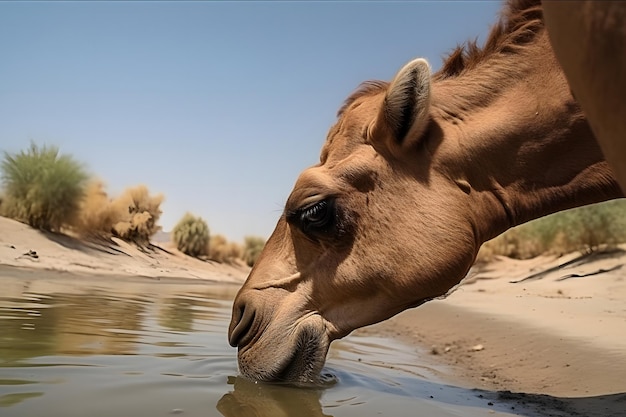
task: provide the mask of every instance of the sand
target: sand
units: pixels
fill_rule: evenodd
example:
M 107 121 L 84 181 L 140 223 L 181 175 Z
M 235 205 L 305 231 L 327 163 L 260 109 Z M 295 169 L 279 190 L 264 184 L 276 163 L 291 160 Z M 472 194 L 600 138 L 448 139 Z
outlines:
M 109 241 L 93 241 L 81 240 L 65 235 L 38 231 L 26 225 L 0 216 L 0 265 L 22 268 L 48 270 L 78 274 L 90 274 L 118 276 L 137 276 L 153 278 L 175 278 L 200 279 L 237 284 L 242 284 L 251 269 L 243 264 L 228 265 L 210 261 L 204 261 L 187 256 L 176 250 L 171 243 L 153 243 L 147 248 L 142 249 L 114 237 Z
M 433 359 L 450 367 L 449 375 L 458 386 L 481 389 L 494 393 L 494 397 L 535 405 L 542 416 L 582 416 L 591 417 L 626 416 L 626 266 L 626 247 L 607 253 L 594 253 L 573 264 L 557 267 L 579 257 L 577 253 L 559 257 L 542 257 L 526 261 L 517 261 L 504 258 L 474 269 L 464 283 L 445 299 L 432 301 L 416 309 L 407 311 L 366 331 L 392 335 L 414 344 Z
M 609 417 L 626 416 L 626 266 L 626 247 L 607 253 L 596 253 L 578 260 L 579 254 L 520 261 L 502 258 L 485 265 L 475 267 L 465 281 L 445 299 L 432 301 L 416 309 L 405 312 L 387 321 L 358 331 L 401 338 L 428 356 L 427 361 L 440 363 L 448 369 L 442 377 L 452 385 L 480 389 L 487 397 L 522 403 L 535 407 L 541 416 L 564 416 Z M 190 258 L 163 244 L 154 245 L 143 251 L 122 241 L 90 243 L 62 235 L 38 232 L 23 224 L 0 217 L 0 267 L 28 270 L 53 270 L 62 273 L 118 277 L 182 278 L 214 281 L 240 285 L 250 270 L 242 265 L 224 265 Z

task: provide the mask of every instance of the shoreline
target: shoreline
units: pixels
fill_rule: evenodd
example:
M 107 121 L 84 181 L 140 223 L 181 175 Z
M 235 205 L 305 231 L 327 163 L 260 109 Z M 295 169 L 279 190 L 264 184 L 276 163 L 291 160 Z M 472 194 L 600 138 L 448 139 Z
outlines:
M 448 371 L 437 376 L 452 386 L 473 390 L 495 403 L 501 401 L 521 405 L 517 408 L 532 409 L 540 416 L 587 417 L 626 417 L 626 352 L 598 348 L 574 338 L 565 338 L 514 320 L 507 320 L 469 309 L 439 302 L 420 307 L 423 311 L 410 311 L 402 313 L 386 322 L 359 331 L 366 333 L 393 338 L 426 353 L 425 362 L 441 365 Z
M 540 416 L 626 417 L 626 272 L 620 266 L 626 262 L 624 251 L 617 252 L 581 263 L 572 267 L 554 268 L 578 257 L 575 253 L 564 257 L 516 261 L 502 259 L 478 271 L 445 299 L 431 301 L 415 309 L 406 311 L 386 321 L 358 331 L 395 338 L 429 355 L 425 360 L 443 365 L 451 371 L 441 377 L 460 387 L 479 390 L 496 401 L 504 400 L 534 407 Z M 514 283 L 510 281 L 551 269 L 555 269 L 538 279 Z M 561 277 L 574 274 L 578 278 L 561 280 Z
M 35 268 L 24 266 L 17 266 L 0 264 L 0 279 L 3 277 L 9 277 L 19 279 L 29 279 L 42 281 L 48 279 L 56 281 L 90 280 L 89 283 L 94 283 L 100 279 L 105 280 L 120 281 L 132 283 L 153 283 L 157 282 L 161 284 L 202 285 L 221 286 L 235 288 L 241 287 L 241 282 L 229 280 L 224 281 L 219 279 L 187 277 L 183 276 L 135 275 L 125 274 L 89 272 L 61 270 L 57 269 Z M 42 274 L 48 275 L 42 278 Z
M 441 375 L 441 379 L 461 388 L 475 389 L 493 402 L 500 400 L 535 407 L 538 416 L 626 417 L 626 245 L 613 250 L 582 256 L 574 253 L 559 257 L 541 257 L 525 261 L 499 258 L 487 264 L 475 266 L 464 282 L 443 299 L 433 300 L 416 309 L 406 311 L 384 322 L 355 331 L 394 338 L 428 356 L 424 362 L 441 364 L 450 371 Z M 4 285 L 3 296 L 10 297 L 23 291 L 54 288 L 65 291 L 76 291 L 73 279 L 83 279 L 96 286 L 99 280 L 121 280 L 135 284 L 134 289 L 147 288 L 154 283 L 173 285 L 197 284 L 223 288 L 229 298 L 244 281 L 250 269 L 241 265 L 228 265 L 198 260 L 161 246 L 145 252 L 120 240 L 97 244 L 62 235 L 44 233 L 0 216 L 0 275 L 20 278 L 16 285 Z M 35 250 L 36 256 L 27 254 Z
M 447 299 L 432 301 L 416 309 L 406 311 L 384 322 L 356 330 L 362 334 L 395 339 L 407 346 L 412 346 L 423 355 L 426 365 L 441 365 L 445 371 L 437 371 L 437 379 L 452 387 L 473 390 L 477 397 L 501 407 L 511 407 L 511 411 L 527 417 L 626 417 L 626 349 L 622 346 L 598 346 L 581 328 L 579 337 L 564 336 L 561 332 L 535 325 L 532 318 L 498 315 L 499 303 L 479 309 L 471 306 L 471 297 L 466 294 L 485 294 L 481 289 L 470 285 L 471 291 L 458 291 Z M 0 278 L 7 277 L 16 285 L 4 286 L 4 297 L 21 296 L 24 291 L 38 293 L 83 291 L 83 287 L 74 285 L 76 280 L 97 286 L 98 280 L 124 281 L 131 292 L 146 291 L 153 285 L 180 285 L 182 289 L 192 285 L 209 286 L 213 289 L 220 288 L 231 298 L 239 286 L 232 283 L 185 278 L 167 277 L 163 279 L 141 276 L 131 277 L 119 275 L 56 271 L 0 265 Z M 623 339 L 618 328 L 614 338 Z
M 140 276 L 155 279 L 194 279 L 209 282 L 228 282 L 241 285 L 251 269 L 242 263 L 224 264 L 212 261 L 205 261 L 182 254 L 171 244 L 152 243 L 146 248 L 141 248 L 117 238 L 106 240 L 87 240 L 61 234 L 40 231 L 22 223 L 0 216 L 0 265 L 11 267 L 75 274 L 90 275 L 122 276 L 131 278 Z

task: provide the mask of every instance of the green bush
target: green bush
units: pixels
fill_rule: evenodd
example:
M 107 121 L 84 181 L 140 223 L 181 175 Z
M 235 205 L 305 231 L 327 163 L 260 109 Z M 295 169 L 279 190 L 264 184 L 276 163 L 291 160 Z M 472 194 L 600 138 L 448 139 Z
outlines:
M 68 155 L 59 155 L 58 147 L 39 147 L 32 142 L 29 149 L 13 155 L 5 152 L 1 166 L 4 191 L 4 199 L 2 205 L 2 214 L 26 223 L 36 228 L 51 231 L 59 231 L 63 227 L 71 224 L 79 206 L 88 176 L 81 165 Z
M 187 212 L 175 226 L 172 231 L 172 237 L 173 241 L 176 245 L 177 249 L 186 254 L 194 257 L 207 256 L 209 252 L 209 242 L 210 238 L 208 225 L 201 217 L 197 217 Z
M 492 255 L 501 255 L 521 259 L 527 259 L 543 254 L 561 254 L 577 251 L 586 252 L 593 251 L 602 246 L 612 246 L 626 242 L 626 199 L 620 199 L 573 209 L 553 214 L 513 228 L 484 244 L 479 253 L 478 260 L 489 260 Z
M 263 238 L 254 236 L 247 236 L 244 240 L 244 248 L 243 259 L 247 265 L 252 267 L 256 262 L 263 249 L 265 245 L 265 241 Z

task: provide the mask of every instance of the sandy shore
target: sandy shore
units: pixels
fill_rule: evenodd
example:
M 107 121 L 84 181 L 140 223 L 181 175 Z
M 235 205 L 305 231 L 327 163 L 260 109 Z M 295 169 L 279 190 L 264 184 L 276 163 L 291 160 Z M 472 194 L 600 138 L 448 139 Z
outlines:
M 618 417 L 626 415 L 626 266 L 626 253 L 623 249 L 615 252 L 594 254 L 564 266 L 558 267 L 578 258 L 578 253 L 559 258 L 539 258 L 527 261 L 503 259 L 476 269 L 463 284 L 445 299 L 432 301 L 421 307 L 406 312 L 364 331 L 386 334 L 401 338 L 429 352 L 430 358 L 450 366 L 452 382 L 464 387 L 481 389 L 493 393 L 493 397 L 534 405 L 541 415 L 554 416 Z
M 474 269 L 464 283 L 445 299 L 432 301 L 417 309 L 405 312 L 386 322 L 359 331 L 401 338 L 429 356 L 427 361 L 443 363 L 451 371 L 441 378 L 461 387 L 479 389 L 491 398 L 529 404 L 542 416 L 626 417 L 626 266 L 626 252 L 624 247 L 618 251 L 594 254 L 578 260 L 579 253 L 557 258 L 539 258 L 527 261 L 501 259 Z M 0 217 L 0 268 L 21 268 L 26 274 L 30 270 L 52 270 L 61 273 L 118 277 L 144 277 L 160 279 L 200 279 L 240 285 L 249 271 L 248 267 L 205 262 L 185 256 L 170 247 L 155 246 L 143 251 L 118 240 L 107 243 L 89 243 L 65 236 L 39 232 L 17 222 Z
M 154 244 L 142 250 L 119 239 L 113 238 L 110 242 L 100 241 L 96 242 L 76 239 L 65 235 L 43 232 L 35 230 L 23 224 L 0 216 L 0 265 L 22 268 L 48 270 L 78 274 L 90 274 L 124 276 L 139 276 L 153 278 L 179 278 L 198 279 L 239 284 L 243 283 L 250 269 L 243 264 L 229 265 L 209 261 L 205 262 L 185 255 L 176 250 L 171 244 Z

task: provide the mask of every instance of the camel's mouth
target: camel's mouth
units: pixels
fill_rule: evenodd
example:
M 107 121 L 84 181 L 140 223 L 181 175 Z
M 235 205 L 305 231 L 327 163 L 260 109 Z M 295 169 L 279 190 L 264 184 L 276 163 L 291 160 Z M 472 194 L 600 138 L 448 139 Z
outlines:
M 326 335 L 319 330 L 318 322 L 302 324 L 293 338 L 286 338 L 278 349 L 271 353 L 263 352 L 264 346 L 248 346 L 244 351 L 240 350 L 239 362 L 242 375 L 250 379 L 257 381 L 294 384 L 301 386 L 319 385 L 323 380 L 320 375 L 329 345 Z M 264 361 L 272 361 L 263 366 Z
M 312 328 L 307 326 L 299 334 L 296 342 L 293 347 L 293 352 L 289 358 L 285 361 L 285 365 L 277 376 L 277 381 L 293 383 L 300 385 L 319 384 L 321 380 L 320 375 L 321 370 L 325 362 L 325 358 L 327 351 L 326 343 L 323 342 L 321 335 Z

